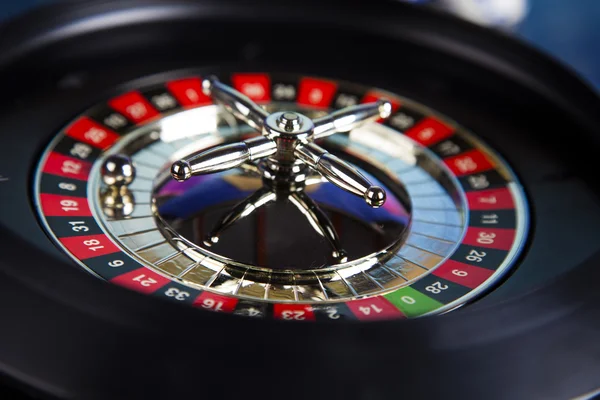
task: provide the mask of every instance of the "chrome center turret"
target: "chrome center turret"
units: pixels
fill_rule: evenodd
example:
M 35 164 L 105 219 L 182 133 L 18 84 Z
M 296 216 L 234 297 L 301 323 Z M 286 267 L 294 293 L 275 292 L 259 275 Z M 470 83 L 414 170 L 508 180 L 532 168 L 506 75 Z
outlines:
M 192 176 L 216 172 L 238 167 L 245 163 L 269 158 L 271 167 L 263 169 L 267 179 L 280 179 L 280 183 L 298 181 L 269 173 L 275 167 L 281 167 L 300 162 L 306 165 L 332 183 L 349 192 L 362 197 L 368 205 L 375 208 L 380 207 L 385 201 L 385 191 L 379 187 L 372 185 L 358 170 L 314 143 L 315 140 L 340 132 L 347 132 L 367 122 L 390 117 L 392 109 L 391 102 L 384 100 L 345 108 L 323 117 L 313 120 L 299 113 L 287 111 L 270 114 L 247 97 L 213 77 L 203 80 L 203 92 L 241 120 L 260 132 L 263 135 L 240 142 L 216 147 L 200 154 L 177 161 L 172 166 L 171 173 L 176 180 L 181 181 L 188 179 Z M 304 172 L 299 171 L 290 173 L 300 174 Z
M 270 114 L 246 96 L 211 76 L 202 82 L 203 92 L 239 119 L 261 133 L 261 136 L 235 143 L 219 146 L 172 163 L 171 174 L 176 181 L 184 181 L 193 176 L 223 171 L 257 161 L 265 186 L 233 208 L 231 212 L 223 217 L 204 243 L 207 247 L 218 242 L 220 233 L 242 218 L 246 217 L 257 209 L 279 198 L 286 198 L 304 214 L 316 231 L 327 239 L 332 247 L 334 257 L 343 263 L 347 259 L 336 232 L 328 218 L 303 191 L 307 179 L 311 176 L 326 180 L 346 191 L 362 198 L 370 207 L 377 208 L 383 205 L 386 199 L 386 193 L 381 187 L 373 185 L 355 168 L 313 142 L 318 139 L 340 132 L 347 132 L 368 122 L 390 117 L 392 110 L 391 102 L 384 100 L 348 107 L 314 120 L 294 111 L 281 111 Z

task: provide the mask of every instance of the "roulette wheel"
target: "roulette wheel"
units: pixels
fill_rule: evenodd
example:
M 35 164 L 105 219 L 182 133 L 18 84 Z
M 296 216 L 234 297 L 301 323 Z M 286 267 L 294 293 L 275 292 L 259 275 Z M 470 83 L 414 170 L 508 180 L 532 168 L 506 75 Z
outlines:
M 0 74 L 3 78 L 0 121 L 0 233 L 3 243 L 0 261 L 0 369 L 5 386 L 32 398 L 179 398 L 185 396 L 316 398 L 572 398 L 591 395 L 600 385 L 600 330 L 597 282 L 600 277 L 600 193 L 594 161 L 600 148 L 600 99 L 579 78 L 552 59 L 512 39 L 443 14 L 395 2 L 305 2 L 149 1 L 68 2 L 37 9 L 0 27 Z

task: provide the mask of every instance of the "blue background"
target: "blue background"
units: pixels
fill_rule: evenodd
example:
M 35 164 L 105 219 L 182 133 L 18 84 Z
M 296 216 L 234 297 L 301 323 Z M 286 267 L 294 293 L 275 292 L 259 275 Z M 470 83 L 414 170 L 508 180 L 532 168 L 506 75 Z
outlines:
M 567 64 L 600 91 L 600 0 L 528 0 L 528 14 L 518 27 L 514 28 L 513 34 L 548 52 Z M 52 2 L 52 0 L 0 0 L 0 21 L 7 19 L 37 5 Z

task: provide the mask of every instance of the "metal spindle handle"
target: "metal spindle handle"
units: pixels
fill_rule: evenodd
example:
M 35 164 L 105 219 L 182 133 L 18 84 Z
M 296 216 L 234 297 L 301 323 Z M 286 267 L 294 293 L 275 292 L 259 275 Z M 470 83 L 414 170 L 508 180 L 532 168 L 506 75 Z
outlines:
M 275 192 L 270 188 L 262 187 L 241 202 L 234 206 L 230 212 L 221 217 L 219 221 L 204 241 L 204 244 L 208 247 L 218 243 L 221 235 L 238 221 L 249 216 L 257 210 L 267 204 L 276 200 L 277 196 Z
M 379 100 L 375 102 L 363 104 L 347 107 L 320 118 L 314 120 L 314 131 L 310 138 L 314 140 L 329 136 L 335 133 L 346 132 L 356 128 L 368 122 L 383 118 L 387 118 L 391 115 L 392 109 L 392 104 L 386 100 Z
M 356 195 L 364 198 L 367 204 L 374 208 L 378 208 L 384 204 L 386 197 L 385 191 L 381 187 L 372 185 L 359 171 L 347 163 L 314 143 L 309 143 L 296 147 L 295 155 L 308 165 L 325 177 L 328 181 L 345 190 Z
M 223 171 L 237 167 L 244 163 L 266 157 L 275 153 L 277 147 L 275 143 L 266 137 L 259 136 L 245 141 L 216 147 L 191 157 L 177 161 L 171 166 L 171 175 L 178 181 L 184 181 L 193 176 Z
M 265 110 L 255 103 L 249 98 L 236 90 L 222 83 L 215 77 L 211 76 L 203 80 L 202 85 L 203 93 L 211 98 L 216 102 L 224 107 L 235 116 L 252 127 L 260 131 L 263 129 L 265 120 L 269 114 Z

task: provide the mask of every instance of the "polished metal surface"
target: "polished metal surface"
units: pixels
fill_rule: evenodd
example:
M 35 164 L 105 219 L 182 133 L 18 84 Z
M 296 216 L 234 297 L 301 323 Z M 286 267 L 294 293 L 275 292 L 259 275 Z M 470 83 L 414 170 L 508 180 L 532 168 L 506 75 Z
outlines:
M 101 171 L 101 175 L 104 183 L 109 186 L 117 186 L 117 187 L 129 185 L 134 179 L 136 175 L 136 170 L 130 158 L 127 156 L 120 154 L 114 154 L 106 159 L 102 165 Z
M 373 103 L 369 103 L 360 105 L 350 106 L 314 120 L 314 126 L 313 140 L 320 139 L 335 133 L 347 132 L 351 130 L 359 127 L 365 123 L 379 119 L 385 119 L 389 118 L 392 112 L 392 106 L 389 101 L 379 100 Z
M 284 184 L 293 183 L 293 187 L 289 186 L 283 190 L 302 190 L 299 180 L 304 180 L 306 171 L 292 168 L 300 161 L 340 188 L 363 198 L 370 207 L 377 208 L 383 205 L 386 198 L 385 191 L 380 187 L 372 185 L 357 169 L 314 143 L 315 138 L 323 138 L 338 132 L 345 132 L 359 127 L 367 122 L 387 118 L 391 115 L 392 107 L 390 101 L 382 100 L 371 103 L 351 106 L 315 120 L 295 112 L 285 111 L 269 114 L 246 96 L 211 76 L 202 82 L 204 92 L 238 118 L 261 133 L 263 137 L 253 138 L 242 142 L 220 146 L 205 152 L 175 162 L 171 168 L 171 174 L 177 181 L 184 181 L 194 176 L 222 171 L 237 167 L 245 163 L 269 157 L 269 162 L 262 161 L 263 176 L 274 183 L 275 190 L 280 190 Z
M 104 213 L 108 216 L 113 218 L 132 215 L 134 211 L 135 197 L 128 187 L 136 177 L 136 170 L 131 159 L 127 156 L 122 154 L 115 154 L 107 157 L 102 165 L 100 173 L 103 181 L 107 187 L 100 195 Z
M 253 128 L 257 130 L 262 130 L 266 119 L 269 114 L 262 108 L 246 96 L 232 88 L 218 81 L 217 77 L 210 77 L 202 80 L 202 87 L 204 94 L 211 97 L 228 111 Z
M 238 221 L 251 215 L 262 207 L 267 205 L 271 202 L 279 200 L 281 201 L 283 197 L 296 207 L 307 220 L 310 226 L 320 235 L 326 239 L 332 249 L 332 257 L 337 261 L 342 263 L 348 261 L 347 253 L 343 249 L 338 235 L 331 221 L 325 212 L 303 191 L 282 192 L 273 190 L 273 188 L 265 186 L 259 189 L 234 207 L 231 211 L 223 216 L 208 235 L 204 243 L 208 248 L 219 242 L 220 235 Z
M 271 185 L 264 185 L 261 174 L 241 169 L 194 177 L 182 185 L 170 179 L 156 182 L 153 203 L 156 211 L 159 230 L 176 232 L 179 237 L 184 238 L 200 252 L 220 256 L 251 268 L 266 268 L 279 271 L 284 270 L 300 271 L 321 269 L 336 266 L 368 256 L 394 245 L 408 228 L 409 212 L 398 195 L 398 187 L 386 187 L 390 193 L 388 209 L 374 210 L 366 206 L 351 193 L 341 190 L 328 181 L 308 179 L 302 191 L 275 190 Z
M 307 143 L 306 145 L 298 147 L 295 152 L 299 159 L 318 172 L 330 182 L 343 189 L 358 196 L 363 197 L 366 203 L 374 208 L 378 208 L 384 204 L 386 197 L 385 191 L 381 187 L 373 185 L 361 174 L 353 167 L 314 143 Z
M 133 214 L 135 207 L 135 198 L 132 192 L 125 186 L 108 186 L 100 195 L 100 200 L 103 206 L 104 213 L 109 217 L 116 218 L 129 216 Z
M 208 151 L 184 160 L 177 161 L 172 165 L 171 172 L 172 176 L 178 181 L 184 181 L 193 176 L 204 174 L 217 172 L 241 166 L 244 163 L 253 161 L 274 154 L 277 148 L 274 142 L 264 137 L 258 137 L 232 144 L 220 146 Z

